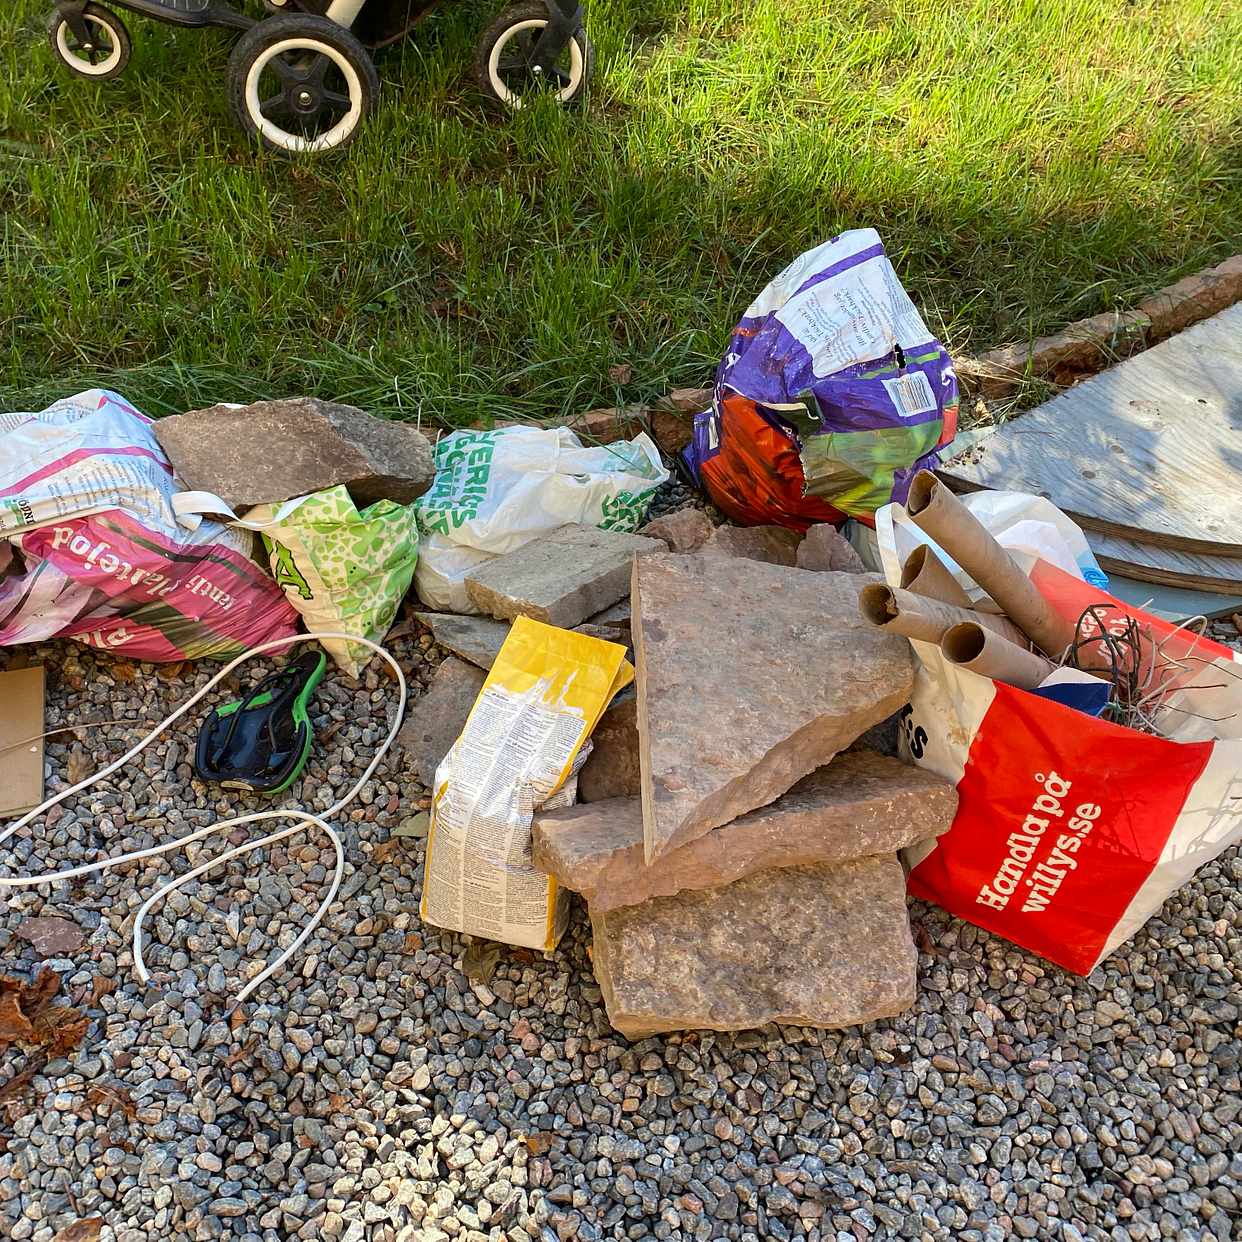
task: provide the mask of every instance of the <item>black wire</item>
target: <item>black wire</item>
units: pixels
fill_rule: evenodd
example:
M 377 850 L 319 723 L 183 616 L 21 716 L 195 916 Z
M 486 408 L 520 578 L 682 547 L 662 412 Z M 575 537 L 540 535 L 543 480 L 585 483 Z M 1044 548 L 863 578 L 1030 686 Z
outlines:
M 1067 650 L 1066 664 L 1110 681 L 1114 687 L 1108 711 L 1117 711 L 1137 701 L 1140 696 L 1140 681 L 1142 661 L 1140 630 L 1134 618 L 1127 616 L 1125 628 L 1118 635 L 1107 628 L 1116 622 L 1107 616 L 1106 605 L 1096 604 L 1084 610 L 1075 628 L 1075 640 Z M 1083 630 L 1089 621 L 1094 625 L 1094 632 Z M 1089 652 L 1090 662 L 1085 666 L 1081 661 Z

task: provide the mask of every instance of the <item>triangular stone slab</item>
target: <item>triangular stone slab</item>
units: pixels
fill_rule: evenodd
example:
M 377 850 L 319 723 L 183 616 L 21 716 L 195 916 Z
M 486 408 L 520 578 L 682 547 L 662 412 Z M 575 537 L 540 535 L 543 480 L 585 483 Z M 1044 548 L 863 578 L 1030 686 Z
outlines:
M 772 801 L 907 702 L 914 678 L 909 641 L 874 629 L 859 613 L 856 597 L 865 577 L 850 574 L 814 572 L 742 559 L 656 553 L 634 559 L 631 600 L 637 673 L 645 858 L 648 863 L 717 826 Z

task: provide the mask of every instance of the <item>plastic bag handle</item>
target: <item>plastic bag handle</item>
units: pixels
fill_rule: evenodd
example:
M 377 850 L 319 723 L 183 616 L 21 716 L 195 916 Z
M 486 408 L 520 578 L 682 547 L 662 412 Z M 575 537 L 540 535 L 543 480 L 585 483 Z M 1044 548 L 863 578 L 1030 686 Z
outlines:
M 277 506 L 271 518 L 265 522 L 251 521 L 239 517 L 221 497 L 206 491 L 186 491 L 177 493 L 172 498 L 172 508 L 179 524 L 192 531 L 197 529 L 204 515 L 226 518 L 230 526 L 256 531 L 261 531 L 278 524 L 310 497 L 304 496 L 292 498 Z

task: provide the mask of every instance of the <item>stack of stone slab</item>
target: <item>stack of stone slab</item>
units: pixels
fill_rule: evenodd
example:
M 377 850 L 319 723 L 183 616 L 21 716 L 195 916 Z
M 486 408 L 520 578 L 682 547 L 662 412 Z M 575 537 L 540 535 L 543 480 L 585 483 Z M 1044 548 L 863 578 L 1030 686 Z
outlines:
M 906 913 L 904 876 L 896 851 L 947 830 L 957 807 L 949 784 L 884 754 L 846 750 L 860 735 L 905 705 L 913 680 L 908 643 L 866 632 L 856 610 L 858 578 L 844 571 L 797 568 L 804 543 L 767 532 L 731 532 L 723 541 L 714 534 L 689 554 L 646 554 L 634 560 L 630 601 L 638 678 L 636 699 L 613 706 L 595 737 L 598 786 L 587 782 L 583 798 L 607 788 L 608 798 L 535 816 L 534 862 L 587 899 L 593 924 L 593 963 L 613 1026 L 630 1038 L 685 1028 L 741 1029 L 773 1022 L 836 1028 L 894 1015 L 914 1003 L 916 957 Z M 819 535 L 804 559 L 843 555 Z M 744 542 L 749 553 L 719 547 Z
M 804 538 L 785 529 L 715 527 L 700 510 L 684 510 L 652 522 L 637 536 L 571 526 L 479 567 L 466 586 L 482 617 L 419 614 L 438 644 L 452 651 L 402 735 L 426 784 L 457 734 L 514 616 L 525 615 L 633 645 L 637 685 L 614 701 L 592 733 L 593 751 L 579 777 L 580 805 L 535 816 L 534 862 L 588 901 L 594 934 L 593 963 L 613 1026 L 629 1037 L 685 1028 L 741 1029 L 776 1022 L 835 1028 L 900 1013 L 914 1001 L 916 955 L 906 914 L 904 876 L 896 851 L 947 830 L 956 810 L 951 786 L 888 755 L 847 748 L 906 704 L 913 680 L 909 643 L 865 624 L 856 608 L 861 564 L 850 544 L 829 527 L 816 527 Z

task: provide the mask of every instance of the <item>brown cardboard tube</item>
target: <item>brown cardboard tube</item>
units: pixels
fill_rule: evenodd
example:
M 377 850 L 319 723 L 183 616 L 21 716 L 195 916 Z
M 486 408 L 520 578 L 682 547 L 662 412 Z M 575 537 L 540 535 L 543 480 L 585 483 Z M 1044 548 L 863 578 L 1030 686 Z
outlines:
M 988 615 L 998 615 L 1002 612 L 992 599 L 985 594 L 978 600 L 972 600 L 930 545 L 923 544 L 910 553 L 902 567 L 901 586 L 913 593 Z M 1024 637 L 1014 639 L 1022 645 L 1027 645 L 1028 640 Z
M 941 652 L 950 663 L 992 679 L 1027 690 L 1035 689 L 1056 667 L 1045 658 L 1016 645 L 974 622 L 966 622 L 947 629 L 940 643 Z
M 948 552 L 992 598 L 1005 614 L 1046 654 L 1059 658 L 1074 640 L 1075 626 L 1055 613 L 1008 553 L 958 499 L 930 471 L 919 471 L 910 487 L 906 510 L 912 521 Z
M 941 560 L 927 544 L 921 544 L 912 551 L 902 566 L 900 584 L 901 588 L 918 595 L 933 599 L 961 608 L 970 608 L 972 604 L 970 598 Z
M 956 607 L 936 599 L 916 595 L 912 592 L 879 584 L 870 584 L 860 591 L 859 602 L 861 614 L 877 627 L 915 639 L 939 645 L 944 632 L 955 625 L 973 622 L 1024 648 L 1027 642 L 1025 635 L 1004 618 L 977 613 L 968 608 Z

